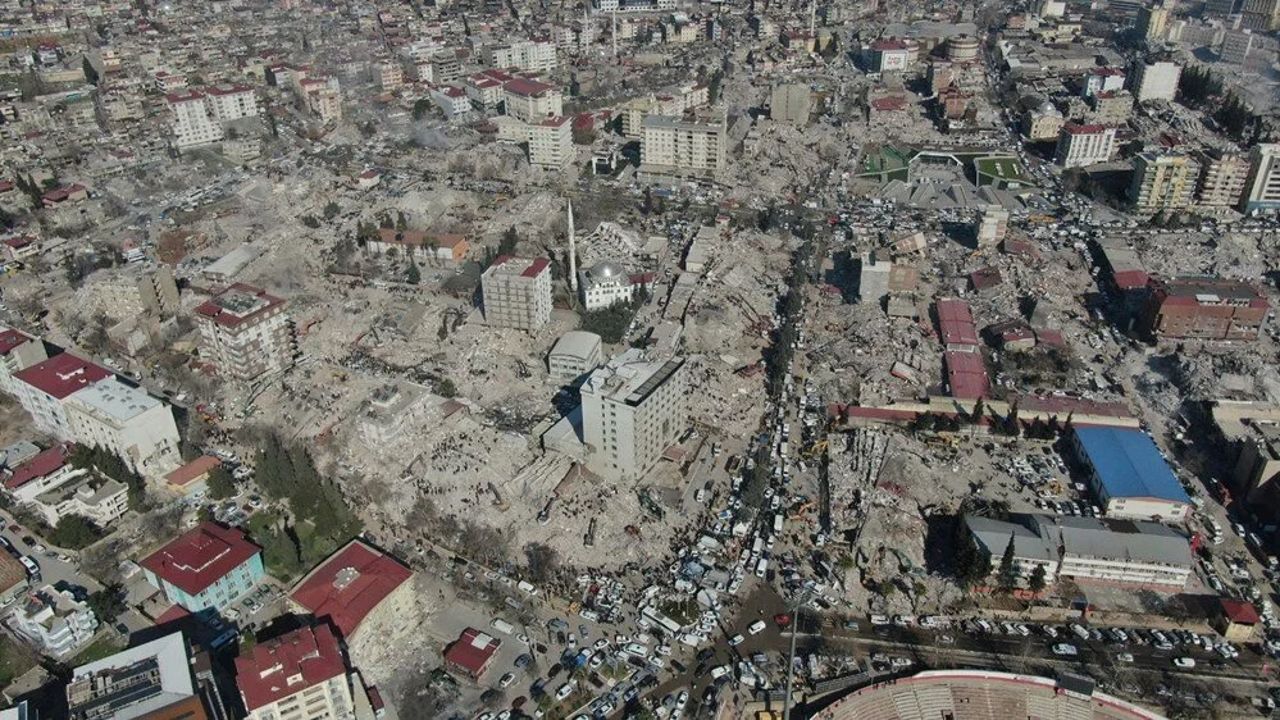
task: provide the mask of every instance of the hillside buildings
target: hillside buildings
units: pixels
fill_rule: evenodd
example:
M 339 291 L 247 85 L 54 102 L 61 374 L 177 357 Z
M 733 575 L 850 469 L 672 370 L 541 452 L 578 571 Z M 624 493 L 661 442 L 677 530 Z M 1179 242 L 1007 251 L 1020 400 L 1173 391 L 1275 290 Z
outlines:
M 200 350 L 203 359 L 214 366 L 221 375 L 233 380 L 250 381 L 264 374 L 280 371 L 292 364 L 295 350 L 292 329 L 285 311 L 286 301 L 259 288 L 237 283 L 195 308 L 195 315 L 200 331 Z
M 637 480 L 652 469 L 684 430 L 687 423 L 687 402 L 683 373 L 684 359 L 678 358 L 663 362 L 648 361 L 640 350 L 630 349 L 591 373 L 580 389 L 583 413 L 583 438 L 588 450 L 587 465 L 597 474 L 614 480 Z
M 491 326 L 534 331 L 549 322 L 552 300 L 550 261 L 544 258 L 520 258 L 509 256 L 499 256 L 481 276 L 481 285 L 485 322 Z

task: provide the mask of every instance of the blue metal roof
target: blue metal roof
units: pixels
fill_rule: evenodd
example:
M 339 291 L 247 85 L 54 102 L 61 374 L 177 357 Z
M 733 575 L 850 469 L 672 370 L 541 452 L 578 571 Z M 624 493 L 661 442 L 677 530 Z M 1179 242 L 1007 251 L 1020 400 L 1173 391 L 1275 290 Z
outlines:
M 1139 430 L 1102 427 L 1082 427 L 1074 429 L 1078 440 L 1106 491 L 1111 497 L 1155 498 L 1174 502 L 1189 503 L 1189 497 L 1171 470 L 1151 438 Z

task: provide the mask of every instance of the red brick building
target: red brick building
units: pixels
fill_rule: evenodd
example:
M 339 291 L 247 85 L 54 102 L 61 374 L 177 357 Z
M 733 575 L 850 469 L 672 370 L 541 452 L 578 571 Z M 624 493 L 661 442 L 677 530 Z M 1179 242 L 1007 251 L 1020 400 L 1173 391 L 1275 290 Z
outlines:
M 1164 280 L 1153 279 L 1149 284 L 1150 294 L 1140 321 L 1141 330 L 1160 339 L 1189 339 L 1239 341 L 1251 341 L 1257 338 L 1269 309 L 1269 302 L 1253 286 L 1238 280 L 1199 276 L 1185 276 Z

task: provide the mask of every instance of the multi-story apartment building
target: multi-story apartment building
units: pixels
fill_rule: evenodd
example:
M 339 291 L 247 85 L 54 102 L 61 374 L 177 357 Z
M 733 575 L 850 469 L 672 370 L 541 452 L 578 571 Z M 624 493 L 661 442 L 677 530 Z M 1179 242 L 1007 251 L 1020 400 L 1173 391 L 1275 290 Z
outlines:
M 1257 144 L 1249 152 L 1250 169 L 1246 183 L 1242 209 L 1246 212 L 1263 211 L 1274 211 L 1280 208 L 1280 144 Z
M 1135 64 L 1131 77 L 1131 88 L 1136 99 L 1139 103 L 1157 100 L 1174 101 L 1182 68 L 1175 63 L 1166 61 L 1150 62 L 1139 61 Z
M 644 119 L 641 146 L 641 173 L 704 176 L 714 176 L 724 167 L 727 141 L 727 134 L 724 116 L 689 120 L 668 116 L 649 115 Z
M 470 117 L 473 110 L 471 99 L 463 88 L 452 85 L 443 85 L 431 90 L 430 94 L 434 102 L 447 119 L 452 120 Z
M 77 515 L 86 518 L 101 528 L 106 527 L 124 515 L 129 506 L 129 489 L 127 485 L 113 479 L 101 477 L 91 474 L 85 474 L 75 481 L 37 495 L 32 505 L 50 527 L 55 527 L 61 519 L 69 515 Z
M 1094 94 L 1087 101 L 1091 110 L 1089 117 L 1091 122 L 1108 126 L 1121 126 L 1128 122 L 1133 112 L 1133 96 L 1125 89 Z
M 1241 25 L 1247 29 L 1268 31 L 1280 29 L 1280 0 L 1244 0 L 1240 7 Z
M 532 124 L 548 117 L 558 117 L 563 115 L 563 97 L 560 90 L 548 84 L 524 78 L 517 78 L 506 83 L 503 87 L 503 97 L 506 114 Z
M 108 272 L 100 271 L 94 275 L 89 286 L 98 305 L 98 310 L 112 319 L 126 319 L 147 316 L 158 319 L 162 319 L 174 316 L 180 308 L 180 298 L 177 286 L 169 266 L 162 264 L 150 267 L 135 264 L 113 269 Z
M 914 54 L 906 41 L 896 38 L 884 38 L 872 42 L 869 47 L 868 58 L 870 71 L 879 73 L 904 70 L 911 64 Z
M 709 103 L 709 87 L 702 83 L 686 83 L 670 90 L 630 100 L 620 106 L 616 111 L 620 117 L 622 135 L 632 138 L 641 138 L 643 134 L 643 119 L 649 115 L 664 115 L 678 117 Z
M 245 720 L 352 720 L 355 716 L 351 677 L 337 640 L 328 624 L 314 627 L 304 627 L 259 644 L 235 660 L 236 682 L 247 714 Z
M 1145 309 L 1140 321 L 1142 331 L 1161 339 L 1190 339 L 1250 342 L 1257 339 L 1269 311 L 1269 301 L 1247 282 L 1232 279 L 1200 276 L 1184 276 L 1165 280 L 1153 280 Z
M 530 165 L 558 172 L 572 165 L 576 157 L 572 136 L 572 119 L 568 117 L 554 116 L 527 124 L 527 139 Z
M 1199 164 L 1189 155 L 1167 153 L 1143 152 L 1134 159 L 1134 170 L 1128 192 L 1134 211 L 1140 214 L 1152 214 L 1162 211 L 1188 209 L 1193 205 L 1196 185 L 1200 172 Z
M 340 84 L 337 79 L 331 77 L 326 79 L 316 78 L 308 78 L 301 80 L 298 84 L 303 103 L 310 112 L 320 118 L 322 122 L 337 122 L 342 116 Z
M 655 466 L 669 447 L 675 443 L 686 427 L 688 416 L 683 358 L 678 358 L 663 362 L 648 361 L 640 350 L 630 349 L 591 373 L 581 387 L 583 422 L 583 439 L 587 449 L 587 464 L 597 475 L 616 480 L 638 480 Z
M 64 408 L 64 401 L 76 392 L 113 376 L 110 371 L 73 354 L 64 352 L 20 371 L 13 376 L 14 393 L 20 403 L 32 417 L 37 428 L 60 439 L 68 440 L 75 439 Z
M 1064 168 L 1083 167 L 1109 160 L 1113 151 L 1116 132 L 1115 128 L 1094 124 L 1066 123 L 1059 132 L 1055 156 L 1056 162 Z
M 285 312 L 287 302 L 257 287 L 236 283 L 196 308 L 195 315 L 200 328 L 200 347 L 203 360 L 213 364 L 224 377 L 247 381 L 268 373 L 278 371 L 292 365 L 295 348 L 291 324 Z
M 1200 176 L 1197 183 L 1197 203 L 1203 208 L 1232 208 L 1240 205 L 1249 176 L 1250 164 L 1247 156 L 1239 152 L 1213 148 L 1195 151 L 1194 156 L 1200 167 Z
M 489 326 L 521 329 L 532 332 L 549 322 L 552 300 L 550 261 L 544 258 L 520 258 L 504 255 L 497 258 L 481 276 L 482 297 L 485 321 Z
M 255 91 L 252 87 L 241 84 L 225 84 L 204 88 L 204 93 L 209 116 L 215 121 L 219 123 L 260 116 L 260 109 Z
M 114 378 L 108 378 L 76 392 L 66 399 L 64 406 L 72 437 L 80 444 L 108 449 L 120 457 L 135 471 L 147 478 L 159 478 L 181 465 L 178 430 L 170 407 L 141 389 L 127 385 Z
M 172 117 L 172 129 L 174 146 L 180 149 L 205 145 L 221 141 L 224 136 L 222 126 L 209 115 L 204 94 L 194 90 L 186 93 L 169 93 L 166 98 Z
M 139 562 L 149 582 L 162 591 L 168 601 L 193 613 L 209 609 L 220 610 L 229 606 L 258 582 L 264 574 L 261 548 L 248 541 L 243 530 L 221 527 L 213 522 L 204 522 L 164 546 Z
M 76 601 L 69 592 L 58 592 L 48 584 L 28 591 L 8 616 L 6 624 L 12 631 L 42 653 L 57 658 L 66 658 L 91 642 L 98 626 L 98 619 L 86 604 Z
M 66 689 L 68 720 L 105 720 L 109 718 L 127 720 L 215 720 L 227 717 L 207 655 L 193 654 L 181 632 L 175 632 L 76 668 Z
M 1124 70 L 1115 67 L 1105 66 L 1093 68 L 1084 76 L 1081 87 L 1083 96 L 1087 98 L 1100 93 L 1118 91 L 1124 88 L 1126 77 Z
M 42 341 L 17 330 L 0 326 L 0 392 L 15 394 L 13 376 L 18 372 L 47 359 L 47 353 Z
M 88 475 L 89 470 L 77 468 L 69 462 L 69 458 L 72 447 L 70 443 L 60 443 L 38 453 L 24 462 L 0 471 L 0 479 L 3 483 L 5 493 L 17 504 L 31 503 L 41 494 Z
M 379 63 L 375 68 L 375 72 L 380 90 L 384 92 L 393 92 L 404 86 L 404 75 L 403 70 L 399 62 L 392 60 Z
M 525 40 L 492 46 L 486 49 L 486 58 L 490 66 L 503 69 L 510 68 L 542 73 L 549 73 L 554 71 L 558 65 L 556 46 L 553 42 Z

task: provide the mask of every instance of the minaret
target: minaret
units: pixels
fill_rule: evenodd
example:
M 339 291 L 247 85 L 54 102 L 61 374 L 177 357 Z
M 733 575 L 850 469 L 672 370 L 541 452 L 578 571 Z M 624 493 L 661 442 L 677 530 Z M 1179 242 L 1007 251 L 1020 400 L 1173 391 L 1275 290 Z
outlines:
M 618 38 L 617 35 L 618 31 L 617 26 L 617 19 L 616 10 L 611 13 L 612 23 L 612 31 L 611 35 L 613 56 L 616 58 L 618 54 L 617 43 Z
M 578 281 L 576 271 L 576 254 L 575 235 L 574 218 L 572 208 L 572 200 L 569 198 L 567 209 L 569 251 L 569 281 L 570 289 L 576 294 L 578 287 Z
M 809 34 L 816 48 L 817 39 L 816 36 L 816 0 L 811 0 L 810 9 L 810 13 Z

